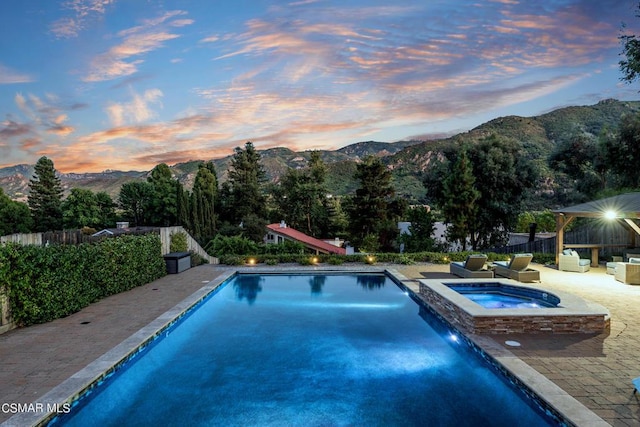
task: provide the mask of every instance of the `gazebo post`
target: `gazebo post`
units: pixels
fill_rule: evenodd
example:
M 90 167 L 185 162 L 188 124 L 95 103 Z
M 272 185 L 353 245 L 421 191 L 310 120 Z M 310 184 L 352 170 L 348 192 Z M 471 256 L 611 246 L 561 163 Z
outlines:
M 572 216 L 565 216 L 565 214 L 559 212 L 555 214 L 556 218 L 556 239 L 555 262 L 556 266 L 559 262 L 559 255 L 564 245 L 564 228 L 576 217 Z
M 640 228 L 633 219 L 625 218 L 624 221 L 629 227 L 629 241 L 630 247 L 636 247 L 636 235 L 640 234 Z

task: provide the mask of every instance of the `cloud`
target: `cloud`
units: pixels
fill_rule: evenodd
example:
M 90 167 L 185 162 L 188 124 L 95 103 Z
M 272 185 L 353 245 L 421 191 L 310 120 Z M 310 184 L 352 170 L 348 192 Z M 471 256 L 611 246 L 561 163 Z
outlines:
M 0 124 L 0 138 L 13 139 L 29 135 L 29 137 L 21 139 L 19 143 L 23 150 L 32 152 L 33 147 L 42 142 L 41 132 L 61 137 L 67 136 L 75 132 L 75 127 L 68 124 L 69 116 L 63 111 L 75 111 L 85 108 L 87 104 L 77 103 L 66 105 L 54 95 L 48 94 L 43 98 L 30 93 L 26 96 L 18 92 L 14 97 L 14 102 L 25 120 L 21 122 L 16 119 L 10 118 Z
M 106 111 L 113 126 L 119 127 L 127 123 L 131 123 L 135 124 L 143 122 L 157 116 L 150 108 L 150 104 L 159 104 L 163 94 L 159 89 L 151 89 L 146 91 L 141 95 L 132 92 L 133 98 L 129 103 L 111 103 L 106 107 Z
M 28 134 L 32 132 L 32 128 L 27 124 L 23 123 L 19 123 L 12 120 L 6 120 L 0 123 L 0 137 L 5 138 L 10 138 L 23 135 Z
M 57 38 L 76 38 L 82 31 L 86 29 L 93 20 L 105 14 L 107 6 L 114 4 L 116 0 L 67 0 L 62 3 L 62 8 L 71 12 L 72 16 L 63 17 L 53 22 L 49 27 L 50 32 Z
M 87 82 L 97 82 L 111 80 L 121 77 L 129 76 L 138 72 L 138 67 L 145 61 L 139 56 L 164 47 L 164 42 L 181 37 L 162 28 L 163 24 L 172 18 L 187 13 L 183 11 L 171 11 L 157 18 L 143 21 L 142 25 L 123 30 L 117 34 L 122 39 L 121 43 L 112 47 L 108 51 L 98 55 L 91 61 L 89 73 L 82 79 Z M 188 25 L 194 21 L 184 19 L 173 22 L 173 28 Z
M 30 75 L 17 72 L 1 64 L 0 65 L 0 84 L 7 84 L 26 83 L 33 82 L 34 78 Z

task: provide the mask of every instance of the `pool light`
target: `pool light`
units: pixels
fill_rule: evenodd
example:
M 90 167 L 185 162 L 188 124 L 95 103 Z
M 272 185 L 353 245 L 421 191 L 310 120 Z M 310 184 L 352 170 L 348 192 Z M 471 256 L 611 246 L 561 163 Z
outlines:
M 458 342 L 459 339 L 457 335 L 453 333 L 452 332 L 449 336 L 450 339 L 454 342 Z

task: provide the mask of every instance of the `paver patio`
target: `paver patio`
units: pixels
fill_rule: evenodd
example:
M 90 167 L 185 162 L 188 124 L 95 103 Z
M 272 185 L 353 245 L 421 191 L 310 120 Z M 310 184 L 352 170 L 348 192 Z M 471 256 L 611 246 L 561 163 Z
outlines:
M 533 265 L 541 271 L 542 283 L 533 285 L 572 293 L 607 307 L 612 315 L 610 333 L 593 336 L 580 334 L 546 336 L 504 335 L 491 336 L 496 344 L 506 348 L 608 422 L 615 426 L 640 426 L 640 396 L 632 394 L 631 377 L 640 376 L 640 323 L 637 319 L 640 305 L 640 286 L 625 285 L 606 274 L 604 266 L 585 273 L 560 272 L 550 267 Z M 188 270 L 178 275 L 168 275 L 154 282 L 121 294 L 112 296 L 90 306 L 78 313 L 49 323 L 13 330 L 0 336 L 0 403 L 31 403 L 193 293 L 228 269 L 220 266 L 207 265 Z M 409 279 L 449 277 L 447 265 L 420 264 L 408 266 L 392 266 Z M 506 339 L 520 341 L 521 348 L 508 347 L 503 343 Z M 0 412 L 0 422 L 7 420 L 12 414 Z

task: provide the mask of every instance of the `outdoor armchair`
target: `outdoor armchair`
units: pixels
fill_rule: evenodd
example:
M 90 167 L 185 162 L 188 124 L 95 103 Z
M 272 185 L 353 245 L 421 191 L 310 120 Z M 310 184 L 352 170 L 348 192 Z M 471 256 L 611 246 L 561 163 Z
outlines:
M 576 251 L 568 249 L 566 249 L 563 253 L 559 255 L 558 269 L 562 271 L 579 272 L 583 273 L 590 270 L 590 265 L 591 261 L 588 259 L 581 259 Z

